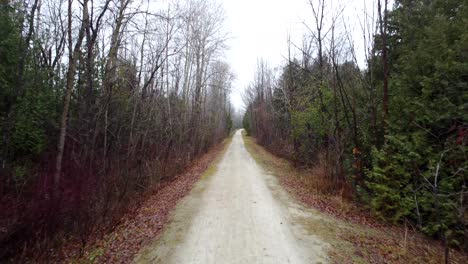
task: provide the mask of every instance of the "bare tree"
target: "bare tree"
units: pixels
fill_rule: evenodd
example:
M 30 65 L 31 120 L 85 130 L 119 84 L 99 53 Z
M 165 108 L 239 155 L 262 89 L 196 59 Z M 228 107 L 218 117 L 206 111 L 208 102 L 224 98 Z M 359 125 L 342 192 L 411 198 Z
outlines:
M 86 26 L 86 22 L 89 18 L 88 9 L 88 0 L 83 0 L 82 11 L 82 20 L 78 35 L 73 46 L 72 24 L 73 8 L 73 0 L 68 0 L 68 67 L 66 80 L 65 95 L 63 101 L 63 108 L 60 126 L 59 138 L 57 148 L 57 153 L 54 176 L 54 193 L 57 194 L 59 188 L 61 171 L 67 130 L 67 122 L 69 111 L 71 97 L 73 88 L 75 84 L 75 78 L 77 62 L 80 55 L 82 42 L 85 35 Z

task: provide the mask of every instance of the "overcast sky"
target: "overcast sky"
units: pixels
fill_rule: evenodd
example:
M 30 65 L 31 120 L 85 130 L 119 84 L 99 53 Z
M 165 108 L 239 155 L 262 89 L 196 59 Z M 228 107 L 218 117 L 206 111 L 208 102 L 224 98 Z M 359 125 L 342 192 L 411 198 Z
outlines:
M 226 54 L 229 62 L 236 77 L 231 97 L 234 106 L 238 109 L 243 107 L 241 94 L 245 87 L 252 81 L 258 59 L 262 58 L 268 62 L 271 67 L 276 67 L 282 64 L 287 54 L 287 38 L 289 33 L 292 40 L 300 46 L 305 30 L 304 23 L 313 26 L 312 12 L 307 0 L 222 0 L 227 17 L 226 26 L 232 37 L 228 42 L 229 48 Z M 359 22 L 363 17 L 364 5 L 368 10 L 372 10 L 372 0 L 338 0 L 332 1 L 326 0 L 327 6 L 344 6 L 343 18 L 350 28 L 354 30 L 353 37 L 356 49 L 361 51 L 363 46 Z M 358 56 L 361 65 L 364 60 L 364 53 L 359 51 Z

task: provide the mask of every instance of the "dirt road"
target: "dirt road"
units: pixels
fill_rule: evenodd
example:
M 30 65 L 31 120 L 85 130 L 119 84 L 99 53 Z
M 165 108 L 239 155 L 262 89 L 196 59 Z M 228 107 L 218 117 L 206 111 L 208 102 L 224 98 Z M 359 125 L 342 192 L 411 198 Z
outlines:
M 240 131 L 237 131 L 230 145 L 216 167 L 212 168 L 194 188 L 190 194 L 182 200 L 173 213 L 170 222 L 159 239 L 152 245 L 141 252 L 134 261 L 138 263 L 198 263 L 202 264 L 217 263 L 320 263 L 328 262 L 325 252 L 328 245 L 312 233 L 302 223 L 301 219 L 320 217 L 294 201 L 278 184 L 275 178 L 257 164 L 245 147 Z

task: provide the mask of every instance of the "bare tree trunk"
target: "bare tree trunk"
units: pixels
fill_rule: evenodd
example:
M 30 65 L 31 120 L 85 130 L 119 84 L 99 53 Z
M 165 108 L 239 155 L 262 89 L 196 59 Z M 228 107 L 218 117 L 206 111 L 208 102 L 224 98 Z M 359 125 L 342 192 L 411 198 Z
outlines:
M 109 148 L 108 144 L 109 142 L 108 138 L 109 122 L 109 106 L 111 102 L 112 98 L 112 89 L 113 81 L 112 79 L 116 77 L 115 71 L 117 66 L 116 64 L 118 52 L 120 46 L 121 40 L 121 33 L 122 27 L 124 23 L 125 11 L 131 0 L 120 0 L 120 3 L 118 13 L 113 31 L 111 37 L 111 41 L 108 55 L 105 67 L 105 72 L 103 84 L 104 100 L 104 126 L 103 133 L 104 133 L 102 158 L 103 164 L 103 170 L 106 171 L 107 167 L 107 153 Z
M 81 26 L 74 48 L 73 49 L 72 28 L 72 4 L 73 0 L 68 0 L 68 32 L 69 66 L 67 73 L 66 84 L 66 89 L 64 98 L 64 102 L 60 126 L 59 139 L 57 147 L 57 152 L 54 176 L 54 194 L 58 194 L 62 165 L 67 129 L 67 122 L 71 97 L 72 92 L 75 82 L 75 76 L 77 63 L 80 53 L 82 43 L 84 36 L 86 23 L 85 22 L 88 18 L 88 0 L 83 0 L 83 18 Z
M 318 57 L 320 73 L 319 74 L 319 87 L 318 92 L 321 108 L 324 113 L 326 110 L 323 99 L 323 95 L 321 90 L 324 80 L 324 67 L 323 46 L 323 42 L 325 37 L 323 33 L 324 20 L 325 0 L 319 0 L 318 3 L 317 10 L 312 0 L 309 0 L 309 3 L 312 9 L 316 27 L 316 31 L 313 35 L 317 43 L 318 49 Z

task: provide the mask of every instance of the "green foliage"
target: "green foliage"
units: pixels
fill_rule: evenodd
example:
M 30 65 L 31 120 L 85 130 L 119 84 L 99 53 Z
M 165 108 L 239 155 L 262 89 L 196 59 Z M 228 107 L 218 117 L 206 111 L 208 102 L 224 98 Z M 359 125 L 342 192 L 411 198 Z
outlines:
M 232 118 L 231 113 L 227 113 L 226 116 L 225 120 L 226 124 L 225 123 L 226 134 L 229 134 L 231 131 L 233 127 L 233 122 Z
M 16 108 L 16 115 L 12 137 L 12 145 L 14 150 L 14 154 L 18 156 L 33 155 L 39 154 L 46 148 L 48 141 L 47 130 L 50 120 L 55 118 L 55 112 L 54 95 L 51 90 L 44 87 L 39 81 L 27 89 L 24 96 L 20 98 Z
M 30 170 L 34 167 L 33 160 L 46 149 L 49 143 L 49 132 L 56 117 L 56 107 L 57 97 L 54 90 L 50 86 L 46 69 L 37 65 L 37 54 L 38 50 L 36 46 L 38 40 L 33 35 L 29 52 L 23 53 L 24 37 L 20 32 L 22 20 L 20 12 L 15 11 L 15 6 L 7 1 L 3 1 L 0 5 L 0 50 L 0 112 L 1 130 L 8 142 L 4 144 L 2 136 L 2 145 L 0 149 L 1 156 L 13 176 L 12 181 L 18 191 L 18 186 L 22 186 L 32 174 Z M 20 60 L 24 60 L 21 82 L 19 82 Z
M 450 0 L 422 1 L 399 0 L 388 14 L 388 39 L 387 43 L 389 70 L 389 113 L 384 115 L 382 108 L 383 88 L 382 35 L 374 35 L 374 42 L 366 70 L 360 71 L 354 63 L 347 62 L 337 65 L 329 58 L 324 58 L 322 66 L 315 54 L 309 54 L 301 61 L 294 59 L 284 66 L 271 98 L 264 99 L 264 87 L 250 92 L 257 97 L 252 99 L 244 119 L 244 126 L 249 133 L 270 140 L 262 143 L 269 147 L 278 145 L 283 153 L 302 165 L 315 166 L 318 153 L 325 155 L 328 176 L 347 174 L 361 201 L 367 204 L 378 217 L 393 222 L 411 221 L 426 234 L 446 240 L 453 245 L 467 246 L 466 192 L 468 101 L 468 5 L 467 1 Z M 267 128 L 259 135 L 256 127 Z M 289 144 L 288 148 L 282 148 L 285 141 Z
M 245 114 L 244 114 L 242 122 L 243 127 L 245 130 L 247 134 L 247 135 L 251 135 L 252 131 L 252 129 L 250 117 L 251 113 L 250 114 L 251 108 L 249 107 Z
M 466 29 L 468 15 L 467 10 L 468 6 L 459 1 L 433 1 L 433 3 L 400 1 L 392 15 L 395 26 L 394 37 L 402 39 L 394 47 L 391 87 L 393 96 L 391 100 L 386 141 L 383 148 L 372 153 L 373 163 L 367 179 L 367 185 L 371 194 L 371 206 L 382 217 L 396 221 L 407 219 L 415 221 L 425 233 L 448 239 L 451 244 L 458 245 L 465 239 L 463 233 L 467 229 L 461 210 L 466 207 L 460 199 L 466 182 L 464 171 L 467 167 L 466 160 L 466 142 L 465 127 L 468 121 L 466 113 L 466 104 L 468 97 L 468 54 L 466 48 L 468 33 Z
M 409 216 L 411 212 L 415 209 L 415 204 L 413 200 L 414 192 L 417 185 L 417 181 L 413 174 L 415 170 L 424 163 L 425 156 L 420 152 L 414 150 L 418 149 L 423 151 L 424 145 L 418 137 L 392 136 L 387 136 L 387 142 L 381 150 L 374 149 L 372 153 L 373 159 L 372 170 L 368 172 L 367 187 L 372 191 L 372 196 L 370 203 L 373 209 L 384 219 L 389 219 L 395 222 Z
M 0 109 L 2 116 L 0 117 L 5 118 L 4 114 L 11 105 L 11 97 L 14 91 L 13 89 L 16 78 L 17 67 L 19 56 L 19 52 L 20 34 L 18 24 L 16 20 L 14 10 L 9 3 L 2 1 L 0 4 L 0 36 L 2 36 L 0 39 Z
M 314 160 L 318 149 L 323 143 L 328 134 L 331 125 L 327 117 L 328 113 L 331 109 L 331 105 L 332 95 L 329 89 L 319 86 L 318 89 L 321 94 L 322 98 L 321 102 L 317 99 L 311 102 L 309 101 L 299 102 L 302 106 L 300 110 L 295 110 L 291 111 L 291 136 L 293 141 L 301 142 L 300 146 L 296 149 L 295 158 L 298 161 L 302 163 L 307 163 Z

